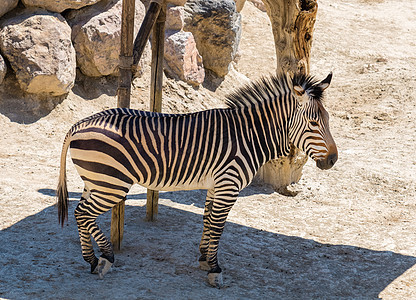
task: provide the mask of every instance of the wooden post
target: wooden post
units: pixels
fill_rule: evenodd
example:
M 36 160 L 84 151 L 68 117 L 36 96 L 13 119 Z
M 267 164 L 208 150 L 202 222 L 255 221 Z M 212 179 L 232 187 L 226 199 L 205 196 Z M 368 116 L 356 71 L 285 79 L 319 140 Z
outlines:
M 134 29 L 135 0 L 123 0 L 122 13 L 121 43 L 119 73 L 120 71 L 119 85 L 117 93 L 118 98 L 117 103 L 117 107 L 130 107 L 131 82 L 137 65 L 140 59 L 150 35 L 150 33 L 156 21 L 162 6 L 162 0 L 152 0 L 133 45 Z M 112 208 L 111 231 L 111 241 L 115 251 L 121 250 L 121 243 L 123 238 L 124 224 L 125 199 Z M 156 214 L 157 212 L 157 200 L 156 202 Z
M 150 36 L 151 31 L 156 21 L 162 6 L 163 0 L 153 0 L 150 4 L 145 16 L 140 29 L 138 33 L 134 42 L 133 53 L 133 70 L 134 72 L 139 62 L 147 42 Z
M 130 105 L 131 84 L 132 76 L 133 52 L 134 23 L 135 7 L 135 0 L 123 0 L 122 9 L 121 45 L 119 70 L 120 74 L 119 81 L 119 85 L 117 93 L 118 98 L 117 103 L 117 107 L 129 107 Z M 113 249 L 118 252 L 121 248 L 121 243 L 123 238 L 124 228 L 125 199 L 124 199 L 112 209 L 111 230 L 111 241 L 113 245 Z
M 134 24 L 135 6 L 135 0 L 123 0 L 122 13 L 121 41 L 120 57 L 119 68 L 120 77 L 119 78 L 119 85 L 117 93 L 118 97 L 117 104 L 118 107 L 123 107 L 128 108 L 130 105 L 131 83 L 132 77 L 133 51 Z
M 150 99 L 150 111 L 155 112 L 161 112 L 162 100 L 163 72 L 164 54 L 164 50 L 166 11 L 166 1 L 163 1 L 162 7 L 160 11 L 155 25 L 153 29 L 152 42 L 152 53 L 151 76 Z M 151 221 L 155 220 L 158 212 L 158 199 L 159 195 L 158 191 L 148 190 L 147 193 L 147 199 L 146 220 Z
M 121 243 L 123 239 L 124 229 L 124 225 L 125 203 L 125 199 L 120 202 L 120 203 L 113 207 L 112 211 L 111 230 L 111 242 L 113 245 L 113 250 L 116 251 L 120 251 L 121 249 Z

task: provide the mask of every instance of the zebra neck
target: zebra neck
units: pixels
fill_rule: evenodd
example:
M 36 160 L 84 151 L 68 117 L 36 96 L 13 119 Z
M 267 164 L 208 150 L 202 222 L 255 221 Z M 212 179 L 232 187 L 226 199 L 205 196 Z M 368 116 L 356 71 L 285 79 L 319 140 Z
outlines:
M 288 136 L 288 113 L 281 113 L 280 105 L 277 105 L 270 102 L 268 103 L 264 103 L 250 107 L 242 108 L 242 115 L 245 116 L 241 118 L 245 123 L 243 127 L 247 133 L 248 142 L 252 145 L 253 157 L 258 168 L 270 160 L 279 158 L 279 157 L 288 155 L 290 148 Z

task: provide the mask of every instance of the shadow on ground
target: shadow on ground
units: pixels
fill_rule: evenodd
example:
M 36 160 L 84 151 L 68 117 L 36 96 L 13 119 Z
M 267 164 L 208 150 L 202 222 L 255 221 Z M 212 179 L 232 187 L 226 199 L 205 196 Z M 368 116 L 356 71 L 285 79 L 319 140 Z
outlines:
M 207 286 L 205 272 L 198 269 L 197 264 L 199 238 L 202 231 L 202 215 L 159 204 L 158 222 L 149 223 L 144 221 L 146 207 L 130 205 L 127 201 L 123 250 L 116 254 L 115 268 L 102 280 L 89 273 L 89 266 L 82 260 L 75 221 L 71 214 L 78 201 L 70 201 L 70 222 L 61 229 L 58 224 L 56 207 L 51 206 L 36 214 L 28 217 L 0 232 L 0 253 L 2 266 L 0 270 L 0 298 L 53 298 L 70 299 L 93 298 L 138 299 L 203 299 L 215 297 L 219 299 L 294 299 L 337 298 L 341 297 L 373 299 L 391 283 L 416 263 L 416 258 L 387 251 L 377 251 L 346 245 L 323 244 L 312 240 L 259 230 L 239 224 L 228 222 L 221 242 L 220 260 L 224 271 L 224 288 L 219 290 Z M 99 223 L 105 234 L 109 234 L 111 214 L 107 213 L 99 218 Z M 187 198 L 193 198 L 192 192 L 184 192 Z M 144 200 L 145 194 L 137 194 L 137 198 Z M 70 193 L 71 197 L 80 196 Z M 169 192 L 163 195 L 168 198 Z
M 179 191 L 169 192 L 163 191 L 159 192 L 159 199 L 172 199 L 174 195 L 175 202 L 187 205 L 193 205 L 200 208 L 204 208 L 206 194 L 206 190 L 191 190 L 189 191 Z M 267 186 L 260 186 L 252 185 L 249 187 L 244 189 L 240 192 L 239 197 L 243 197 L 250 196 L 256 194 L 271 194 L 275 192 L 271 187 Z M 127 200 L 146 200 L 148 196 L 144 193 L 136 194 L 130 194 L 130 192 L 127 196 Z M 56 192 L 54 189 L 46 188 L 44 189 L 39 189 L 38 192 L 44 195 L 49 196 L 56 197 Z M 79 200 L 82 193 L 78 192 L 69 192 L 68 195 L 71 200 Z

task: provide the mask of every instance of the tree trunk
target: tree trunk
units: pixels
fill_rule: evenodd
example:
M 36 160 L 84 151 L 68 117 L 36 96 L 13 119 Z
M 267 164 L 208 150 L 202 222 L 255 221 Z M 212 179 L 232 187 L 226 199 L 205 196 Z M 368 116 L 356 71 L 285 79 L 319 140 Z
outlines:
M 308 75 L 310 68 L 310 53 L 312 42 L 313 30 L 316 18 L 317 8 L 317 2 L 314 0 L 263 0 L 269 17 L 271 21 L 275 43 L 277 63 L 277 70 L 292 73 L 298 71 Z M 285 194 L 290 194 L 286 187 L 300 180 L 302 173 L 302 169 L 307 160 L 307 156 L 301 151 L 292 145 L 290 153 L 288 157 L 284 157 L 267 163 L 261 168 L 258 174 L 260 180 L 273 186 L 276 191 Z

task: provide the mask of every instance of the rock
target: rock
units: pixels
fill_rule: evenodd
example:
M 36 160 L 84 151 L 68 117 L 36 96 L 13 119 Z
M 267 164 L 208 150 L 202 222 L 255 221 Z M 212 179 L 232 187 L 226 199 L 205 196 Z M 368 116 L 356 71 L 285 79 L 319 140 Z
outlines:
M 193 85 L 199 85 L 204 81 L 205 73 L 202 61 L 202 57 L 199 55 L 193 35 L 189 32 L 180 31 L 167 37 L 165 41 L 165 50 L 164 54 L 165 60 L 165 70 L 170 76 L 184 81 Z
M 165 30 L 174 30 L 179 31 L 183 29 L 184 25 L 184 7 L 182 6 L 170 6 L 167 8 L 166 17 Z
M 77 9 L 81 8 L 85 6 L 92 5 L 102 0 L 22 0 L 23 4 L 27 7 L 38 7 L 46 9 L 50 11 L 57 12 L 61 12 L 67 9 Z
M 173 4 L 179 6 L 184 6 L 186 4 L 187 0 L 167 0 L 167 3 Z
M 76 68 L 75 51 L 71 42 L 71 28 L 60 14 L 50 12 L 40 9 L 30 9 L 25 11 L 21 14 L 6 20 L 2 23 L 0 34 L 0 47 L 2 52 L 8 60 L 15 73 L 20 86 L 25 92 L 39 94 L 47 94 L 55 96 L 61 95 L 69 92 L 75 82 Z
M 0 54 L 0 83 L 1 85 L 3 81 L 7 72 L 7 67 L 3 57 Z
M 187 0 L 167 0 L 166 2 L 168 6 L 184 6 Z M 146 9 L 147 10 L 150 4 L 151 0 L 141 0 L 141 1 L 144 5 Z
M 96 77 L 110 75 L 117 75 L 119 62 L 121 35 L 121 30 L 122 0 L 103 0 L 98 4 L 74 11 L 70 12 L 67 17 L 69 22 L 72 27 L 72 38 L 76 52 L 77 58 L 77 64 L 81 71 L 87 76 Z M 134 36 L 137 33 L 144 17 L 145 11 L 144 5 L 138 0 L 136 0 L 135 10 L 135 25 Z
M 166 1 L 168 5 L 170 4 L 178 6 L 184 6 L 187 0 L 168 0 Z M 144 4 L 147 9 L 149 5 L 151 1 L 152 0 L 141 0 L 143 4 Z
M 237 51 L 241 35 L 241 15 L 237 13 L 235 4 L 233 0 L 218 1 L 214 0 L 188 0 L 185 6 L 185 23 L 184 30 L 192 32 L 195 38 L 197 47 L 203 59 L 204 67 L 212 71 L 219 77 L 223 77 L 228 73 L 230 63 L 233 61 Z
M 150 68 L 152 57 L 151 45 L 150 41 L 148 41 L 143 52 L 139 62 L 136 68 L 134 76 L 139 78 L 143 76 L 143 75 L 146 71 L 146 66 L 148 66 Z
M 2 0 L 2 4 L 0 6 L 0 17 L 1 17 L 5 14 L 13 9 L 17 6 L 19 0 Z
M 236 8 L 237 12 L 241 12 L 241 11 L 243 8 L 246 1 L 247 0 L 234 0 L 236 4 Z M 258 0 L 260 1 L 262 0 Z

